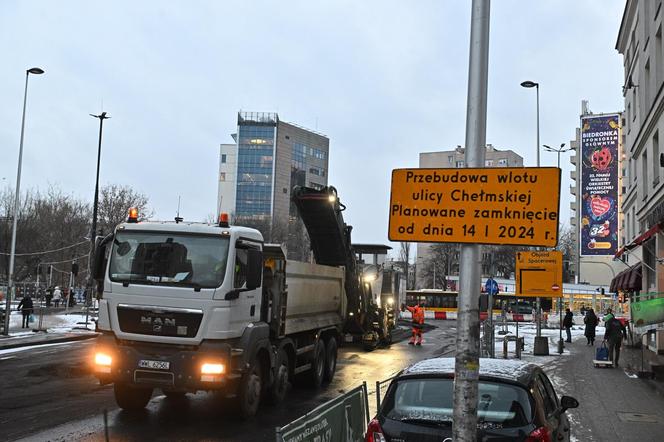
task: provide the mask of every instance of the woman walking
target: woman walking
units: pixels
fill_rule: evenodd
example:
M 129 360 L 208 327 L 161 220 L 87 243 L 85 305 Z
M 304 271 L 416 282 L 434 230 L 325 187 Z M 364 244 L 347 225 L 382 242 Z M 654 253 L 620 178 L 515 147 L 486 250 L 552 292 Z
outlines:
M 596 327 L 598 324 L 599 320 L 595 313 L 591 307 L 586 313 L 584 318 L 585 328 L 585 335 L 587 339 L 587 345 L 594 345 L 594 342 L 596 334 Z

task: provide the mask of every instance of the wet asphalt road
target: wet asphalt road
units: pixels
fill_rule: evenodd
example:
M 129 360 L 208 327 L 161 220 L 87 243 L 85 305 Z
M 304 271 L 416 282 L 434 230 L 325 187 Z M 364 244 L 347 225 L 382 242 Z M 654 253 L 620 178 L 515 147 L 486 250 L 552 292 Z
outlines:
M 162 440 L 167 441 L 273 441 L 275 427 L 284 425 L 330 399 L 367 381 L 371 413 L 375 408 L 375 382 L 390 377 L 404 367 L 423 358 L 441 355 L 452 355 L 456 330 L 454 321 L 435 321 L 438 327 L 425 334 L 425 343 L 421 348 L 408 346 L 406 340 L 369 353 L 354 345 L 340 349 L 337 372 L 332 383 L 316 391 L 294 386 L 285 401 L 276 407 L 264 406 L 253 420 L 241 421 L 234 412 L 232 399 L 223 400 L 215 395 L 206 393 L 190 394 L 183 400 L 169 400 L 157 390 L 145 411 L 138 414 L 130 414 L 118 409 L 115 403 L 111 386 L 99 386 L 88 366 L 94 344 L 92 340 L 38 348 L 0 355 L 0 426 L 3 440 L 56 441 L 105 441 L 104 411 L 107 410 L 109 438 L 114 441 Z

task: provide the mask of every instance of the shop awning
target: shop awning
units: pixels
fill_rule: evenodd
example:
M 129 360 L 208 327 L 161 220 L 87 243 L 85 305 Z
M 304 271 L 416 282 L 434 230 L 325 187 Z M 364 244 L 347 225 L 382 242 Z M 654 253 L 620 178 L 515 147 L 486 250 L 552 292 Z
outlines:
M 614 256 L 614 259 L 619 258 L 623 253 L 643 244 L 644 242 L 648 240 L 657 233 L 662 230 L 662 224 L 658 223 L 652 227 L 647 231 L 636 238 L 629 244 L 619 249 Z
M 623 289 L 629 291 L 640 291 L 642 288 L 642 264 L 640 263 L 630 270 L 629 275 L 627 279 Z
M 609 290 L 610 292 L 615 293 L 619 291 L 639 291 L 642 287 L 642 264 L 640 263 L 632 268 L 629 268 L 619 273 L 612 279 Z

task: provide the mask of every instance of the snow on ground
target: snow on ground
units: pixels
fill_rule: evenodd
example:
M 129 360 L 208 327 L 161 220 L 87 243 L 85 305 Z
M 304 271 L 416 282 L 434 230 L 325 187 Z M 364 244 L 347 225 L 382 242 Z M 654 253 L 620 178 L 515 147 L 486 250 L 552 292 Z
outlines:
M 84 327 L 84 324 L 78 324 L 85 322 L 86 317 L 85 313 L 71 313 L 61 312 L 63 313 L 44 315 L 42 321 L 42 327 L 47 329 L 48 333 L 66 333 L 70 332 L 77 327 Z M 34 336 L 33 328 L 39 327 L 39 314 L 34 314 L 35 321 L 30 324 L 30 328 L 26 329 L 21 328 L 22 322 L 22 315 L 18 312 L 12 312 L 10 319 L 10 337 L 17 337 Z M 89 315 L 88 322 L 89 320 L 88 328 L 93 329 L 95 324 L 92 321 L 93 317 Z
M 40 349 L 50 347 L 66 345 L 77 343 L 79 341 L 69 341 L 67 342 L 63 342 L 44 344 L 39 344 L 28 346 L 19 347 L 7 349 L 0 350 L 0 356 L 24 351 L 31 350 L 39 348 Z

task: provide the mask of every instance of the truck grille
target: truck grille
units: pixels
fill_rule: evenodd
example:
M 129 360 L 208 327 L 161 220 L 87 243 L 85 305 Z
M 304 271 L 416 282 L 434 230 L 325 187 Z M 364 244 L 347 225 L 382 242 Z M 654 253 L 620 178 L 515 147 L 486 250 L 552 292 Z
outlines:
M 203 316 L 203 312 L 199 310 L 136 306 L 132 306 L 121 304 L 117 307 L 118 322 L 122 332 L 137 334 L 174 337 L 180 337 L 191 338 L 196 336 Z

